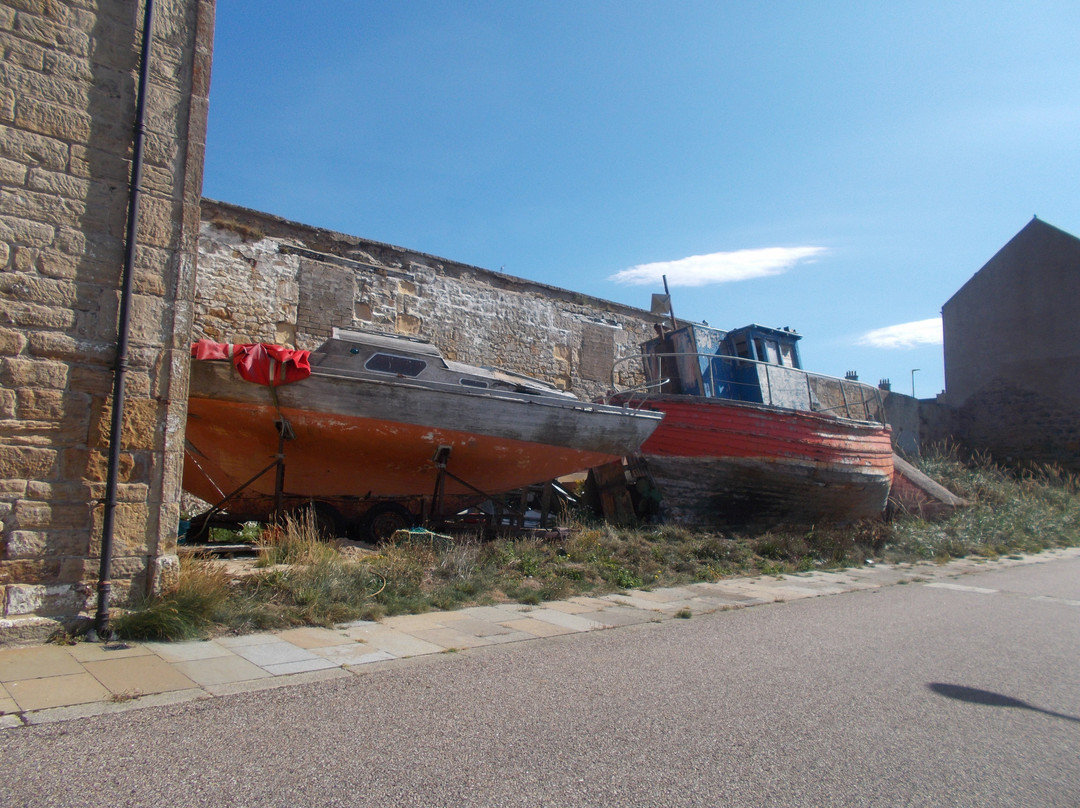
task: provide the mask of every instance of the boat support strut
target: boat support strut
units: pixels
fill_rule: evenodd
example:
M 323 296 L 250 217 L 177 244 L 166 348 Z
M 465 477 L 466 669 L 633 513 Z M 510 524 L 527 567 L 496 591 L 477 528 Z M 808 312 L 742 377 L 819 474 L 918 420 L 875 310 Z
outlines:
M 437 475 L 430 509 L 425 521 L 429 523 L 436 521 L 443 521 L 446 516 L 443 512 L 443 497 L 445 489 L 445 481 L 447 477 L 475 493 L 501 505 L 506 512 L 523 519 L 524 514 L 510 507 L 501 496 L 490 494 L 473 485 L 449 471 L 447 468 L 452 450 L 450 446 L 440 445 L 431 459 L 437 470 Z
M 225 510 L 224 506 L 271 470 L 276 468 L 274 497 L 275 505 L 274 516 L 276 521 L 280 521 L 283 515 L 283 496 L 285 465 L 285 459 L 284 448 L 285 442 L 295 439 L 295 435 L 289 421 L 283 417 L 279 420 L 275 420 L 275 427 L 278 433 L 278 449 L 273 461 L 237 488 L 225 496 L 218 502 L 200 516 L 207 531 L 211 519 Z

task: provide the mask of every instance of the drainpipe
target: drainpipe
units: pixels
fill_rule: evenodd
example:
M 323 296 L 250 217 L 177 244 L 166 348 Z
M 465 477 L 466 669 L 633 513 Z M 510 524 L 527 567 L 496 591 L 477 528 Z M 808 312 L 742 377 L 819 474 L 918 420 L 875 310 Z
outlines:
M 111 637 L 109 605 L 111 590 L 111 568 L 113 548 L 114 518 L 117 499 L 122 422 L 125 399 L 125 381 L 128 359 L 128 337 L 133 274 L 139 219 L 139 209 L 145 128 L 145 105 L 152 40 L 153 0 L 145 0 L 142 43 L 136 102 L 133 150 L 126 230 L 125 250 L 118 318 L 118 337 L 115 361 L 112 416 L 101 546 L 100 566 L 97 589 L 97 610 L 89 638 L 102 641 Z

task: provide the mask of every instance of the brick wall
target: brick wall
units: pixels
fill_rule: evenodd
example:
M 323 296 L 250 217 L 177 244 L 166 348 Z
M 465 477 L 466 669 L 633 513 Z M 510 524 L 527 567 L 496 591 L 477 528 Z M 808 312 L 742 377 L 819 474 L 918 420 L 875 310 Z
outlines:
M 122 269 L 143 4 L 118 0 L 0 0 L 0 270 L 0 603 L 5 629 L 42 615 L 67 615 L 92 606 L 100 547 L 120 281 Z M 174 567 L 187 364 L 212 41 L 213 0 L 160 0 L 156 3 L 151 79 L 148 95 L 141 227 L 138 233 L 119 497 L 115 529 L 114 600 L 153 589 Z
M 195 318 L 195 335 L 225 342 L 271 341 L 312 349 L 329 336 L 332 327 L 360 328 L 422 336 L 436 344 L 449 359 L 475 364 L 488 364 L 545 379 L 588 400 L 610 387 L 610 371 L 615 358 L 636 354 L 640 343 L 652 337 L 656 317 L 642 310 L 380 243 L 293 223 L 274 216 L 204 199 Z M 637 379 L 637 363 L 628 363 L 618 382 L 623 386 Z

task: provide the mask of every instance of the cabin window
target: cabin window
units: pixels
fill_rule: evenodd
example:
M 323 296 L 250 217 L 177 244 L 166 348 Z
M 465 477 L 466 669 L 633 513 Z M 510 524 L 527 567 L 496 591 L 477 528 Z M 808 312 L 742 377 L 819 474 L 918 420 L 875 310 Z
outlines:
M 461 385 L 470 387 L 481 388 L 488 388 L 488 383 L 484 381 L 466 378 L 462 378 L 459 380 Z
M 372 371 L 410 377 L 418 376 L 426 367 L 426 362 L 413 358 L 380 353 L 372 356 L 365 364 L 365 369 Z
M 765 340 L 761 338 L 756 338 L 753 340 L 755 352 L 755 359 L 762 362 L 767 361 L 767 355 L 765 347 Z
M 765 346 L 766 354 L 763 360 L 773 364 L 781 364 L 779 343 L 775 340 L 765 340 Z

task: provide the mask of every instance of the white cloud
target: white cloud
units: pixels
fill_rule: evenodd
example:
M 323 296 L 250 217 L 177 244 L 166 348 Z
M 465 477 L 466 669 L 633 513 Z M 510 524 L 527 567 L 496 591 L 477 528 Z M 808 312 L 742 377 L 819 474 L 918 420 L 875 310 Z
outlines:
M 943 340 L 941 317 L 894 325 L 869 331 L 860 336 L 855 342 L 860 345 L 889 349 L 904 349 L 924 345 L 942 344 Z
M 659 284 L 666 274 L 670 286 L 690 287 L 744 280 L 781 274 L 794 267 L 796 263 L 812 258 L 826 251 L 823 247 L 772 247 L 759 249 L 750 249 L 693 256 L 673 261 L 644 264 L 622 270 L 607 278 L 618 283 L 637 285 Z

